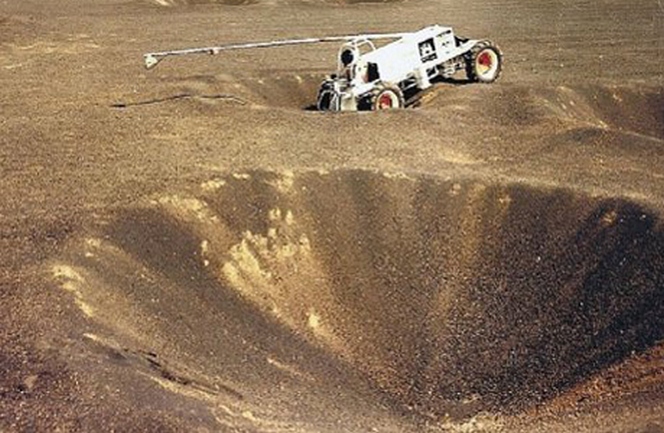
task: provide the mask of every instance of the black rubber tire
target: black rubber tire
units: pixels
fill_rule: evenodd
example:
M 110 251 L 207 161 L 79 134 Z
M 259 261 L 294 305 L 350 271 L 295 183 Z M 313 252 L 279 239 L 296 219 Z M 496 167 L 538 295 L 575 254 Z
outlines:
M 329 110 L 331 101 L 331 96 L 327 88 L 326 83 L 323 83 L 320 88 L 318 93 L 317 98 L 316 106 L 319 111 L 325 111 Z
M 472 82 L 487 83 L 492 83 L 498 79 L 502 71 L 503 59 L 503 55 L 500 49 L 490 41 L 485 40 L 477 43 L 465 56 L 466 66 L 466 72 L 468 80 Z
M 332 103 L 334 90 L 334 86 L 332 80 L 325 80 L 321 85 L 317 97 L 316 108 L 320 111 L 328 111 L 332 110 Z
M 405 104 L 405 100 L 403 92 L 397 85 L 386 83 L 380 83 L 372 90 L 368 103 L 369 109 L 373 111 L 379 110 L 404 108 Z

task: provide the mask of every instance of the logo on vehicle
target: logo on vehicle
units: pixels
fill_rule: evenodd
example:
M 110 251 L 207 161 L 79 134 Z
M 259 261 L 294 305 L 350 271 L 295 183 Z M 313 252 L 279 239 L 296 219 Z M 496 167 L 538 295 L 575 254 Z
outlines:
M 434 40 L 435 39 L 431 38 L 419 43 L 418 45 L 420 57 L 422 62 L 425 62 L 437 59 L 437 54 L 435 49 Z

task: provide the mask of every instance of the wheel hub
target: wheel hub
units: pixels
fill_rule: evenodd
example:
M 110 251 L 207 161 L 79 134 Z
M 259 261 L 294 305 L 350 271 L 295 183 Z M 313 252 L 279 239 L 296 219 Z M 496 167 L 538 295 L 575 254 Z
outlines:
M 389 109 L 394 107 L 394 101 L 392 95 L 387 92 L 379 96 L 378 103 L 378 109 Z
M 497 61 L 496 54 L 492 51 L 487 49 L 479 53 L 476 60 L 477 64 L 477 70 L 479 74 L 484 75 L 489 75 L 493 73 L 496 69 Z

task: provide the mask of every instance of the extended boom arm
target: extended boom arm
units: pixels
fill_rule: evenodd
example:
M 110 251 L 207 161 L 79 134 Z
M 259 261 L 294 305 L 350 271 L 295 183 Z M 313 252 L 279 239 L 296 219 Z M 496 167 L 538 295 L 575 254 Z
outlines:
M 409 33 L 388 33 L 384 34 L 374 34 L 356 35 L 298 39 L 283 40 L 238 44 L 219 46 L 178 50 L 150 53 L 144 54 L 145 68 L 150 69 L 154 67 L 167 56 L 173 56 L 195 54 L 204 54 L 215 55 L 223 51 L 243 49 L 275 47 L 280 46 L 344 41 L 379 39 L 394 39 L 403 37 Z

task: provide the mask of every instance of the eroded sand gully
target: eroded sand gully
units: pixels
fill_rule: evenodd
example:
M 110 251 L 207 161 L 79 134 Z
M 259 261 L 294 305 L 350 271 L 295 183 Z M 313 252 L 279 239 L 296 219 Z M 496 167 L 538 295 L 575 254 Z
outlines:
M 617 198 L 591 197 L 565 190 L 351 170 L 328 172 L 252 172 L 212 178 L 195 191 L 155 196 L 129 208 L 116 209 L 77 238 L 64 256 L 49 265 L 53 278 L 72 294 L 84 313 L 105 326 L 114 338 L 129 339 L 144 351 L 157 353 L 174 367 L 173 378 L 188 371 L 193 377 L 222 378 L 240 394 L 286 406 L 277 390 L 265 391 L 269 369 L 287 371 L 301 383 L 315 383 L 317 387 L 347 385 L 351 393 L 356 379 L 385 397 L 396 410 L 437 418 L 447 414 L 465 416 L 484 411 L 517 411 L 552 398 L 631 354 L 647 350 L 664 337 L 664 234 L 658 215 L 637 204 Z M 326 377 L 321 363 L 334 364 L 335 378 Z

